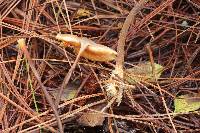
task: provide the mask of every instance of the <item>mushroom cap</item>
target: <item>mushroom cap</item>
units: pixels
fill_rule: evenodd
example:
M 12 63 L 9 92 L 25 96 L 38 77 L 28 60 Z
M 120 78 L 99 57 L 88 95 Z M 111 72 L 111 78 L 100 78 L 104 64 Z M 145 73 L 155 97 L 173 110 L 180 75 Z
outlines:
M 82 56 L 88 59 L 95 61 L 111 61 L 115 59 L 117 54 L 117 52 L 110 48 L 106 46 L 99 44 L 97 44 L 91 40 L 87 38 L 83 37 L 82 39 L 81 37 L 81 44 L 84 45 L 88 45 L 88 46 L 85 50 L 81 55 Z M 78 53 L 80 49 L 75 47 L 76 54 L 77 53 Z
M 78 36 L 69 34 L 57 34 L 56 39 L 60 40 L 64 42 L 62 45 L 63 47 L 67 47 L 69 45 L 77 47 L 81 45 L 80 42 L 80 38 Z
M 106 46 L 99 44 L 97 44 L 93 41 L 87 38 L 83 37 L 79 37 L 75 35 L 65 34 L 58 34 L 56 37 L 57 39 L 62 41 L 64 42 L 63 46 L 66 47 L 67 45 L 71 45 L 74 46 L 75 52 L 78 54 L 80 50 L 81 46 L 87 45 L 87 48 L 83 51 L 84 52 L 80 55 L 90 60 L 95 61 L 110 61 L 115 59 L 117 54 L 118 53 L 114 50 Z

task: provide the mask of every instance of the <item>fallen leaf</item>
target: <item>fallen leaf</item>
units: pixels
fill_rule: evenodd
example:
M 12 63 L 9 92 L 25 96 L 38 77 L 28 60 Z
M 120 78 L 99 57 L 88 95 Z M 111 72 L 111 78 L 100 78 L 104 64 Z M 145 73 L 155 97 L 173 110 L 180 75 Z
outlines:
M 64 101 L 69 100 L 74 98 L 77 92 L 78 86 L 73 84 L 68 84 L 66 88 L 64 89 L 62 94 L 61 97 L 61 101 Z M 59 92 L 59 89 L 53 89 L 55 90 L 51 90 L 50 92 L 54 97 L 55 98 L 56 98 Z
M 90 17 L 91 13 L 90 11 L 83 8 L 79 8 L 76 14 L 77 19 L 78 18 L 83 17 Z
M 90 111 L 86 111 L 88 112 L 83 113 L 77 121 L 78 123 L 84 126 L 91 126 L 89 127 L 99 126 L 103 125 L 103 122 L 105 119 L 104 115 L 100 113 Z M 104 108 L 105 104 L 103 104 L 93 107 L 94 110 L 96 110 L 100 111 L 102 108 L 103 106 Z
M 98 113 L 90 112 L 86 112 L 88 113 L 84 113 L 78 120 L 79 124 L 86 126 L 94 127 L 95 126 L 101 126 L 102 125 L 104 120 L 105 120 L 105 118 L 102 114 Z
M 154 69 L 155 77 L 152 70 L 152 66 L 150 62 L 144 62 L 146 63 L 142 63 L 135 66 L 131 68 L 125 70 L 124 75 L 124 79 L 131 84 L 137 84 L 135 83 L 143 81 L 150 82 L 155 82 L 156 80 L 156 79 L 160 78 L 161 75 L 164 68 L 164 67 L 158 64 L 154 63 L 155 71 Z
M 174 112 L 177 113 L 187 113 L 193 111 L 194 111 L 200 108 L 200 99 L 199 97 L 195 95 L 191 95 L 187 94 L 188 95 L 182 95 L 178 97 L 175 98 L 174 103 L 175 108 Z

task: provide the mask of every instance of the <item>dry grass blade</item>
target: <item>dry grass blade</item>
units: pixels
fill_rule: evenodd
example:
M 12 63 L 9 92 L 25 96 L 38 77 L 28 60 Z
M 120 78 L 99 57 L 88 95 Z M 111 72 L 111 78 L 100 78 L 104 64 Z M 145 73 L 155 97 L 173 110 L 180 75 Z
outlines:
M 57 108 L 61 108 L 69 104 L 71 104 L 75 102 L 80 101 L 84 99 L 87 99 L 100 96 L 104 94 L 101 93 L 97 94 L 83 96 L 75 99 L 73 99 L 69 101 L 64 101 L 66 102 L 58 106 L 60 107 Z M 31 121 L 36 120 L 40 117 L 49 113 L 51 111 L 49 110 L 46 111 L 40 114 L 29 119 L 18 124 L 5 130 L 5 132 L 8 132 L 22 125 Z M 45 123 L 47 123 L 51 123 L 51 125 L 54 123 L 48 122 L 42 123 L 41 121 L 40 123 L 41 125 L 45 127 L 49 127 L 50 125 L 50 124 L 49 125 Z M 53 132 L 55 132 L 55 130 L 50 130 Z
M 22 51 L 27 59 L 28 59 L 28 62 L 35 76 L 38 81 L 38 82 L 41 87 L 41 88 L 43 91 L 47 100 L 49 103 L 55 115 L 56 119 L 57 120 L 59 129 L 61 133 L 63 133 L 62 123 L 59 117 L 59 114 L 55 105 L 54 104 L 54 103 L 50 95 L 41 81 L 41 79 L 36 69 L 37 68 L 35 68 L 30 56 L 25 44 L 25 39 L 19 39 L 18 42 L 18 46 Z
M 17 104 L 15 103 L 11 100 L 1 93 L 0 94 L 1 98 L 5 99 L 5 101 L 6 101 L 17 107 L 18 109 L 22 111 L 29 116 L 34 118 L 35 116 L 29 112 L 28 111 Z M 56 132 L 54 131 L 56 130 L 51 127 L 47 125 L 46 127 L 50 129 L 48 130 L 51 130 L 52 132 Z M 44 122 L 43 121 L 37 118 L 36 117 L 36 121 L 38 121 L 40 123 Z M 4 131 L 6 132 L 9 130 L 7 129 Z M 24 122 L 23 124 L 25 124 Z

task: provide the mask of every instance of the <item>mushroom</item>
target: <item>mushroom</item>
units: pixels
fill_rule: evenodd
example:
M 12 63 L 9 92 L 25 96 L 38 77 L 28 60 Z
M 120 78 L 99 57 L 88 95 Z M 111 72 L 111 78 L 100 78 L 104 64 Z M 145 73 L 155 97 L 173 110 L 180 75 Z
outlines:
M 106 46 L 99 44 L 97 44 L 93 41 L 87 38 L 83 37 L 79 37 L 75 35 L 67 34 L 58 34 L 56 37 L 57 39 L 63 41 L 64 43 L 60 46 L 67 47 L 69 45 L 74 47 L 75 53 L 79 54 L 81 47 L 85 47 L 86 46 L 85 50 L 81 53 L 81 56 L 93 61 L 111 61 L 115 59 L 117 54 L 118 53 L 114 50 Z

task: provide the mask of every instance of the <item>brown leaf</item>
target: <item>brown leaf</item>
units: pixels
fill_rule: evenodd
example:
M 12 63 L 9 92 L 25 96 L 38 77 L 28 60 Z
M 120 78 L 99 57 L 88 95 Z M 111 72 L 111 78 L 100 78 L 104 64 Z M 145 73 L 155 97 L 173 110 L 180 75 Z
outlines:
M 83 125 L 84 126 L 88 126 L 92 127 L 96 126 L 100 126 L 104 123 L 103 122 L 105 119 L 104 115 L 100 113 L 90 111 L 86 111 L 88 112 L 83 113 L 79 119 L 77 120 L 79 124 Z M 105 105 L 101 104 L 103 105 L 99 105 L 93 108 L 93 109 L 97 110 L 101 110 L 101 108 Z
M 105 118 L 102 114 L 98 113 L 90 112 L 90 111 L 86 113 L 85 113 L 78 119 L 78 123 L 85 126 L 89 126 L 92 127 L 97 126 L 101 126 L 102 125 L 104 120 L 105 120 Z

